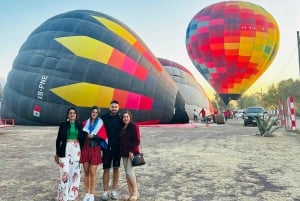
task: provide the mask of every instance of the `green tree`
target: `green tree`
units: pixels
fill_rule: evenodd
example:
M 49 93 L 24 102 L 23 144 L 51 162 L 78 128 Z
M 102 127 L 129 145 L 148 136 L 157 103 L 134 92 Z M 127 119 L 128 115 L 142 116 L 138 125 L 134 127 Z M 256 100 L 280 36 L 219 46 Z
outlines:
M 237 99 L 237 104 L 238 108 L 242 109 L 246 108 L 250 106 L 261 106 L 268 110 L 273 110 L 278 109 L 279 100 L 282 100 L 285 104 L 285 108 L 287 99 L 289 96 L 293 96 L 295 101 L 296 115 L 300 115 L 300 80 L 286 79 L 288 80 L 283 80 L 278 83 L 277 85 L 273 84 L 269 86 L 266 93 L 258 92 L 250 95 L 246 95 L 242 96 L 238 101 Z M 227 107 L 217 94 L 215 94 L 215 99 L 213 103 L 215 109 L 223 110 L 228 109 L 232 109 L 235 107 L 231 104 L 230 103 Z
M 257 105 L 257 100 L 256 96 L 251 95 L 249 96 L 244 95 L 244 96 L 241 97 L 237 102 L 239 108 L 242 109 L 246 108 L 250 106 L 254 106 Z
M 300 86 L 300 80 L 295 80 L 289 79 L 287 80 L 283 80 L 280 82 L 279 83 L 277 88 L 278 88 L 279 99 L 277 100 L 282 100 L 285 104 L 286 105 L 287 98 L 290 96 L 293 96 L 295 100 L 296 115 L 299 115 L 300 113 L 300 92 L 299 88 Z
M 268 90 L 266 94 L 264 94 L 262 98 L 263 98 L 263 104 L 265 109 L 273 109 L 271 110 L 277 109 L 279 100 L 279 94 L 278 89 L 273 83 L 272 85 L 268 87 Z

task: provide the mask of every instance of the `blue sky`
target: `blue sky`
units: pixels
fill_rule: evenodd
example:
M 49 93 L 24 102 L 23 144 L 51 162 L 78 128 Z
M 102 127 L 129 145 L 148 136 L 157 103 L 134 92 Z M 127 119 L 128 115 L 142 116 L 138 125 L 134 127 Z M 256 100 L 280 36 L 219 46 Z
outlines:
M 83 9 L 93 10 L 107 14 L 121 21 L 133 30 L 144 42 L 154 54 L 157 57 L 165 58 L 176 62 L 186 67 L 192 71 L 209 96 L 213 97 L 214 91 L 193 65 L 188 56 L 185 45 L 185 37 L 188 24 L 194 15 L 202 9 L 209 5 L 221 1 L 211 0 L 153 0 L 149 1 L 137 0 L 132 0 L 128 1 L 122 0 L 47 0 L 40 1 L 34 0 L 2 0 L 0 3 L 1 10 L 0 15 L 1 29 L 0 36 L 0 77 L 6 77 L 11 69 L 15 57 L 16 57 L 21 46 L 31 32 L 49 18 L 55 15 L 72 10 Z M 299 74 L 296 31 L 300 29 L 300 0 L 273 1 L 269 0 L 250 0 L 250 2 L 260 5 L 273 15 L 279 25 L 280 33 L 280 45 L 278 53 L 275 59 L 269 68 L 264 74 L 247 92 L 248 94 L 267 89 L 265 87 L 284 79 L 292 78 L 294 79 L 299 78 Z

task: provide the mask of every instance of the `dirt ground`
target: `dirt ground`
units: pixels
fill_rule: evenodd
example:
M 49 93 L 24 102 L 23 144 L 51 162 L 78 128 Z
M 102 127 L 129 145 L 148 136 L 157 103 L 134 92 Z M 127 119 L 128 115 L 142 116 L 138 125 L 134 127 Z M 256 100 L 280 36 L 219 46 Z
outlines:
M 256 137 L 257 127 L 244 127 L 241 120 L 229 120 L 227 124 L 209 124 L 208 128 L 205 124 L 180 126 L 141 127 L 142 135 L 142 147 L 147 164 L 136 168 L 138 187 L 141 196 L 140 201 L 265 201 L 300 201 L 300 135 L 288 132 L 283 129 L 278 130 L 273 137 Z M 0 201 L 55 201 L 59 170 L 53 159 L 55 152 L 55 142 L 57 127 L 44 127 L 16 126 L 12 128 L 1 128 L 0 133 L 1 170 L 0 181 Z M 118 193 L 122 196 L 126 194 L 127 189 L 123 167 L 122 166 Z M 102 166 L 99 167 L 98 174 L 96 201 L 100 201 L 100 197 L 102 189 Z M 80 188 L 81 200 L 84 194 L 82 179 Z

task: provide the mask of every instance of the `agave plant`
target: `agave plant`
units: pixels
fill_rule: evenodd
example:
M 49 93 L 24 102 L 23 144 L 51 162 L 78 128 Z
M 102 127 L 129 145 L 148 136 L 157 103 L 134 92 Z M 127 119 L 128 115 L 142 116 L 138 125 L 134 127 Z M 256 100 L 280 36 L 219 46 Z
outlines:
M 261 116 L 258 116 L 258 114 L 255 118 L 257 122 L 257 126 L 259 131 L 259 135 L 261 136 L 265 136 L 270 135 L 275 131 L 281 127 L 279 126 L 277 126 L 277 122 L 281 119 L 280 118 L 270 115 L 269 115 L 266 117 L 265 115 Z

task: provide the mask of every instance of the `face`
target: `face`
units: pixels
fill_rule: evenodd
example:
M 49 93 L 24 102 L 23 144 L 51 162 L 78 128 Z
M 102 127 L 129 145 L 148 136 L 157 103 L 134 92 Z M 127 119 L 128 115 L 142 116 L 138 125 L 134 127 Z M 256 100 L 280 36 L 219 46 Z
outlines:
M 131 121 L 130 117 L 128 113 L 124 113 L 122 118 L 123 122 L 125 125 L 129 124 L 130 120 Z
M 99 111 L 97 109 L 93 109 L 91 113 L 91 117 L 92 119 L 96 119 L 99 115 Z
M 69 121 L 71 121 L 71 122 L 76 120 L 77 116 L 76 111 L 72 109 L 70 111 L 69 109 L 68 116 Z
M 119 109 L 119 105 L 115 103 L 111 103 L 113 104 L 110 104 L 110 110 L 111 114 L 115 114 L 118 113 Z

